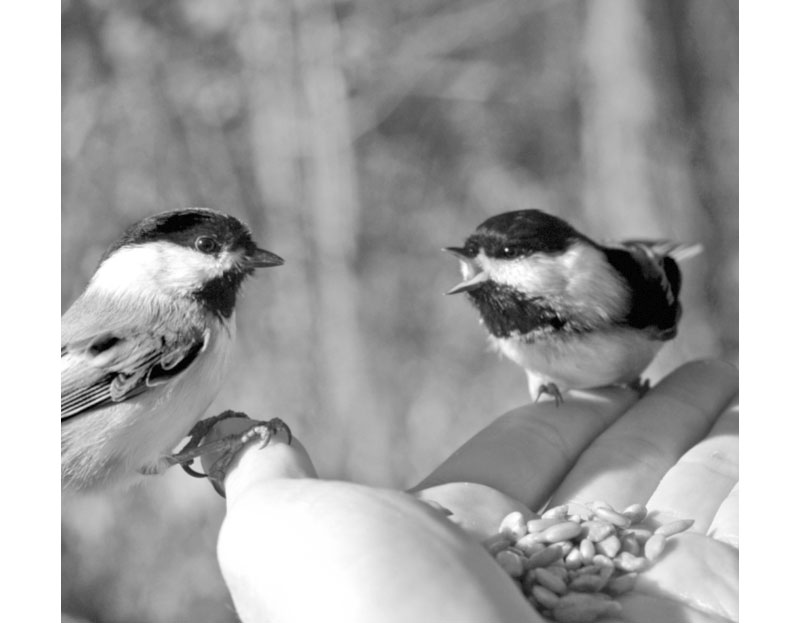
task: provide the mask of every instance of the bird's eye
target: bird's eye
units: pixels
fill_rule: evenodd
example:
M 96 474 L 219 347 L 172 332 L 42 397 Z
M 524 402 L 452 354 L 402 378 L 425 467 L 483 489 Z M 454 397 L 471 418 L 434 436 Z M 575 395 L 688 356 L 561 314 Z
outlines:
M 195 242 L 195 248 L 202 253 L 207 254 L 212 254 L 219 250 L 220 246 L 218 242 L 213 238 L 206 236 L 200 236 Z
M 504 247 L 500 254 L 502 258 L 507 259 L 512 259 L 518 257 L 522 253 L 521 249 L 517 247 Z

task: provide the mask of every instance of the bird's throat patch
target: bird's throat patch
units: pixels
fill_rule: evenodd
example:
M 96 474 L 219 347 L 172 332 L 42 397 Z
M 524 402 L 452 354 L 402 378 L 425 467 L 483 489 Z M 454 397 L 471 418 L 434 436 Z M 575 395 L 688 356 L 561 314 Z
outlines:
M 222 318 L 227 319 L 231 317 L 235 306 L 238 291 L 246 275 L 236 270 L 230 270 L 215 278 L 206 282 L 202 288 L 194 292 L 194 297 L 209 311 Z
M 527 297 L 510 287 L 492 282 L 488 282 L 482 286 L 468 293 L 469 298 L 479 311 L 483 322 L 487 329 L 494 337 L 503 338 L 528 334 L 535 331 L 580 331 L 581 327 L 577 326 L 544 299 L 537 297 Z

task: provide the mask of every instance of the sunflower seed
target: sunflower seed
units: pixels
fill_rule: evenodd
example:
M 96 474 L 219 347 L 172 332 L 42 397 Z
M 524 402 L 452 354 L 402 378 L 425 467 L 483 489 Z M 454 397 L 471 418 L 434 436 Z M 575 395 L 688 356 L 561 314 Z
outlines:
M 537 539 L 535 534 L 527 534 L 515 542 L 515 546 L 529 556 L 545 549 L 546 545 Z
M 694 523 L 694 520 L 686 519 L 680 519 L 661 526 L 655 530 L 655 534 L 660 534 L 669 537 L 675 535 L 684 531 L 691 527 Z
M 596 554 L 592 560 L 592 564 L 599 566 L 608 567 L 614 567 L 614 561 L 607 556 L 600 554 Z
M 563 566 L 551 565 L 546 568 L 547 570 L 558 577 L 565 582 L 567 582 L 569 575 L 567 568 Z
M 609 508 L 600 507 L 594 510 L 596 516 L 601 519 L 621 528 L 628 528 L 632 523 L 629 518 Z
M 662 534 L 657 533 L 648 539 L 644 546 L 644 555 L 648 560 L 653 561 L 661 555 L 665 547 L 666 541 L 666 536 Z
M 653 531 L 644 527 L 637 526 L 633 526 L 623 531 L 623 535 L 626 536 L 630 535 L 637 539 L 640 545 L 647 541 L 652 535 Z
M 538 534 L 550 527 L 562 522 L 561 520 L 553 518 L 541 519 L 532 519 L 527 522 L 526 526 L 529 534 Z
M 619 539 L 616 535 L 612 535 L 595 544 L 596 551 L 601 554 L 613 559 L 619 552 L 621 548 L 621 543 Z
M 526 562 L 526 568 L 530 569 L 538 567 L 546 567 L 553 563 L 557 560 L 561 558 L 561 548 L 554 546 L 550 546 L 545 549 L 530 556 Z
M 637 503 L 629 506 L 622 511 L 622 515 L 626 516 L 630 521 L 632 525 L 640 522 L 646 517 L 648 512 L 645 506 Z
M 598 575 L 589 574 L 576 577 L 570 582 L 569 587 L 570 590 L 581 592 L 598 592 L 606 585 L 607 580 Z
M 613 525 L 604 521 L 588 520 L 581 523 L 581 536 L 595 542 L 601 541 L 614 533 L 615 529 Z
M 532 590 L 532 593 L 537 602 L 546 608 L 553 608 L 558 603 L 559 599 L 558 595 L 541 585 L 535 585 Z
M 634 556 L 627 552 L 621 552 L 618 556 L 614 558 L 614 564 L 617 568 L 627 572 L 637 571 L 636 572 L 644 570 L 649 565 L 646 558 Z
M 580 554 L 583 564 L 590 564 L 593 558 L 597 552 L 594 544 L 589 538 L 585 538 L 581 540 L 579 547 Z
M 523 575 L 524 569 L 524 559 L 517 554 L 508 550 L 503 550 L 496 555 L 495 559 L 502 568 L 513 578 L 517 578 Z
M 542 539 L 548 542 L 553 543 L 560 541 L 565 541 L 573 538 L 581 534 L 582 529 L 580 525 L 569 521 L 564 521 L 548 528 L 542 533 Z
M 528 533 L 527 523 L 522 513 L 517 511 L 515 511 L 504 517 L 500 525 L 499 532 L 507 535 L 515 540 L 520 539 Z
M 566 519 L 569 511 L 568 505 L 560 505 L 549 509 L 542 514 L 542 518 L 548 519 L 553 518 L 558 519 L 562 521 Z
M 634 586 L 639 573 L 632 572 L 620 575 L 610 580 L 607 584 L 605 588 L 606 591 L 613 596 L 617 596 L 630 591 Z
M 483 540 L 482 544 L 487 551 L 494 556 L 494 555 L 510 546 L 512 542 L 506 535 L 498 533 L 491 536 Z
M 631 534 L 626 534 L 621 539 L 622 550 L 630 553 L 636 556 L 640 555 L 641 551 L 641 546 L 635 536 Z
M 563 580 L 552 572 L 545 568 L 536 568 L 534 572 L 537 580 L 541 585 L 555 593 L 559 594 L 563 594 L 567 592 L 567 585 Z

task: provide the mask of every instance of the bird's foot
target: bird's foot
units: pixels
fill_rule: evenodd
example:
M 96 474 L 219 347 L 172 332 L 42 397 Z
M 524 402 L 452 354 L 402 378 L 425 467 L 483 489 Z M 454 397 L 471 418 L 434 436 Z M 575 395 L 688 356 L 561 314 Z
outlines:
M 625 386 L 637 392 L 639 398 L 642 398 L 651 388 L 649 379 L 639 377 Z
M 205 474 L 198 472 L 191 467 L 191 462 L 206 452 L 195 452 L 199 447 L 201 442 L 213 428 L 218 423 L 223 420 L 233 418 L 244 418 L 249 417 L 244 413 L 231 410 L 227 410 L 217 415 L 201 420 L 196 423 L 188 433 L 189 440 L 180 452 L 166 458 L 167 462 L 171 465 L 179 464 L 185 472 L 193 477 L 202 478 L 206 476 Z
M 189 474 L 194 477 L 208 477 L 215 489 L 221 496 L 225 498 L 223 482 L 228 468 L 240 450 L 254 439 L 260 439 L 259 449 L 266 447 L 272 437 L 282 431 L 286 433 L 290 445 L 292 440 L 292 433 L 288 426 L 278 418 L 256 422 L 242 433 L 231 435 L 200 446 L 201 441 L 220 420 L 236 417 L 249 417 L 245 414 L 228 410 L 218 415 L 198 422 L 189 433 L 190 440 L 181 450 L 166 459 L 170 465 L 179 465 Z M 207 474 L 198 472 L 191 467 L 191 463 L 201 455 L 220 452 L 222 456 L 213 464 Z
M 200 443 L 217 423 L 225 419 L 236 417 L 249 417 L 245 414 L 228 410 L 216 416 L 205 419 L 196 423 L 187 435 L 190 439 L 179 453 L 161 457 L 155 461 L 142 467 L 137 470 L 140 474 L 148 476 L 161 475 L 169 468 L 178 465 L 188 474 L 196 478 L 205 478 L 206 474 L 194 470 L 191 466 L 194 459 L 204 454 L 205 450 L 198 450 Z
M 535 402 L 538 402 L 542 394 L 547 394 L 552 395 L 558 408 L 564 401 L 564 399 L 557 385 L 551 381 L 547 383 L 543 383 L 539 385 Z

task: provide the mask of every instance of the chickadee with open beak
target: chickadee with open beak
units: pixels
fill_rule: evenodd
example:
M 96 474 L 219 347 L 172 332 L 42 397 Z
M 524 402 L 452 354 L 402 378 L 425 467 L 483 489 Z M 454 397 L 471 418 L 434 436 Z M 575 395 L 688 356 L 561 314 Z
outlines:
M 663 241 L 627 241 L 605 246 L 594 242 L 561 219 L 537 210 L 521 210 L 501 214 L 484 221 L 462 246 L 445 248 L 460 260 L 464 280 L 445 294 L 466 292 L 489 333 L 491 343 L 508 358 L 526 370 L 531 396 L 536 400 L 545 392 L 562 402 L 561 389 L 584 389 L 625 383 L 640 390 L 647 389 L 639 377 L 663 345 L 676 336 L 682 308 L 678 299 L 682 277 L 676 261 L 700 251 L 699 245 L 689 246 Z
M 171 450 L 203 415 L 221 387 L 235 333 L 235 304 L 242 282 L 258 268 L 280 266 L 284 260 L 255 244 L 247 227 L 234 217 L 204 208 L 191 208 L 150 216 L 126 230 L 105 254 L 86 289 L 62 317 L 61 376 L 62 488 L 86 489 L 128 481 L 138 473 L 159 473 L 175 462 L 169 460 Z

